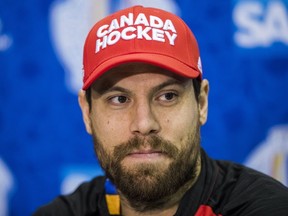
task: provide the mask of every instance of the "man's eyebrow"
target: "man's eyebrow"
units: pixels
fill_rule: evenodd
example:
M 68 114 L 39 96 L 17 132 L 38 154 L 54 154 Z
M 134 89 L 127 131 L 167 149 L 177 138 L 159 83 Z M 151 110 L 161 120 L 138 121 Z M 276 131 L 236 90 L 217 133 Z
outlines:
M 102 95 L 109 92 L 116 91 L 126 93 L 131 93 L 131 91 L 125 88 L 118 86 L 113 86 L 109 88 L 105 88 L 97 89 L 98 90 L 94 89 L 97 93 Z
M 98 88 L 93 88 L 94 91 L 101 95 L 102 95 L 109 92 L 116 91 L 122 92 L 125 93 L 129 94 L 133 93 L 131 91 L 127 89 L 116 85 L 117 86 L 112 86 L 108 84 L 109 85 L 104 85 L 101 87 L 97 89 Z M 156 92 L 168 86 L 173 85 L 179 85 L 184 87 L 187 85 L 187 81 L 180 80 L 176 79 L 170 79 L 164 82 L 159 85 L 156 86 L 151 89 L 151 93 Z M 107 87 L 110 86 L 112 87 Z
M 174 79 L 171 79 L 167 80 L 167 81 L 160 84 L 161 85 L 156 86 L 153 88 L 152 88 L 151 92 L 156 92 L 168 86 L 173 85 L 179 85 L 185 87 L 187 84 L 186 79 L 185 81 L 181 80 Z

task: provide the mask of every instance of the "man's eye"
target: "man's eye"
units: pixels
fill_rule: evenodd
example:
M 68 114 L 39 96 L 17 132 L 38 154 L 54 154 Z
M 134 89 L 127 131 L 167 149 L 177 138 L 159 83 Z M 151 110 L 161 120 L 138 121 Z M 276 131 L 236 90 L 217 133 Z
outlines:
M 174 100 L 177 96 L 178 95 L 172 92 L 167 92 L 169 93 L 166 93 L 160 96 L 159 99 L 159 100 L 164 101 L 170 101 Z
M 108 100 L 115 104 L 122 104 L 128 102 L 128 98 L 125 96 L 116 96 L 111 98 Z

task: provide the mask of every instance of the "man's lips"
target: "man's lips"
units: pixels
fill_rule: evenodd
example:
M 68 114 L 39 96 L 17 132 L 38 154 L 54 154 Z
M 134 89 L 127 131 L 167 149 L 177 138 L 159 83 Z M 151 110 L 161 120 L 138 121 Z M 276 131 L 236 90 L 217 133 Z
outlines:
M 163 151 L 157 150 L 146 149 L 144 150 L 135 150 L 128 154 L 127 157 L 140 158 L 140 159 L 143 158 L 143 159 L 148 158 L 154 158 L 162 156 L 165 154 Z

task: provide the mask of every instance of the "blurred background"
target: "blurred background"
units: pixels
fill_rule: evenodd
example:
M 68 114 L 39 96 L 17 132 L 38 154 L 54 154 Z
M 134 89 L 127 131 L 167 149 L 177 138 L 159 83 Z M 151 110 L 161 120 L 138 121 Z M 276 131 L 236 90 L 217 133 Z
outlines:
M 81 88 L 82 74 L 82 49 L 85 37 L 88 31 L 97 20 L 110 13 L 125 7 L 137 4 L 162 8 L 177 14 L 184 19 L 193 31 L 199 43 L 204 75 L 210 82 L 209 113 L 208 122 L 202 129 L 202 145 L 212 158 L 230 160 L 247 165 L 270 175 L 288 186 L 288 4 L 288 0 L 241 0 L 219 1 L 173 0 L 18 0 L 0 0 L 0 216 L 20 216 L 31 215 L 37 207 L 51 201 L 56 195 L 69 193 L 82 182 L 102 173 L 94 154 L 91 138 L 86 134 L 77 100 L 77 92 Z

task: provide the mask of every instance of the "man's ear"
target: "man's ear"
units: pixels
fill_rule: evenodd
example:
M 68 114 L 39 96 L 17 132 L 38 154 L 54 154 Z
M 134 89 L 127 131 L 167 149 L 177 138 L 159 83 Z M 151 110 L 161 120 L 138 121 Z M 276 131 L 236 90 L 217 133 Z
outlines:
M 82 90 L 80 90 L 78 94 L 78 102 L 82 112 L 82 116 L 86 129 L 86 131 L 90 134 L 92 134 L 92 129 L 90 115 L 90 107 L 88 101 L 86 99 L 86 92 Z
M 199 118 L 200 124 L 203 125 L 206 123 L 208 115 L 208 98 L 209 88 L 209 84 L 208 80 L 204 79 L 203 81 L 202 79 L 201 85 L 200 92 L 198 100 Z

